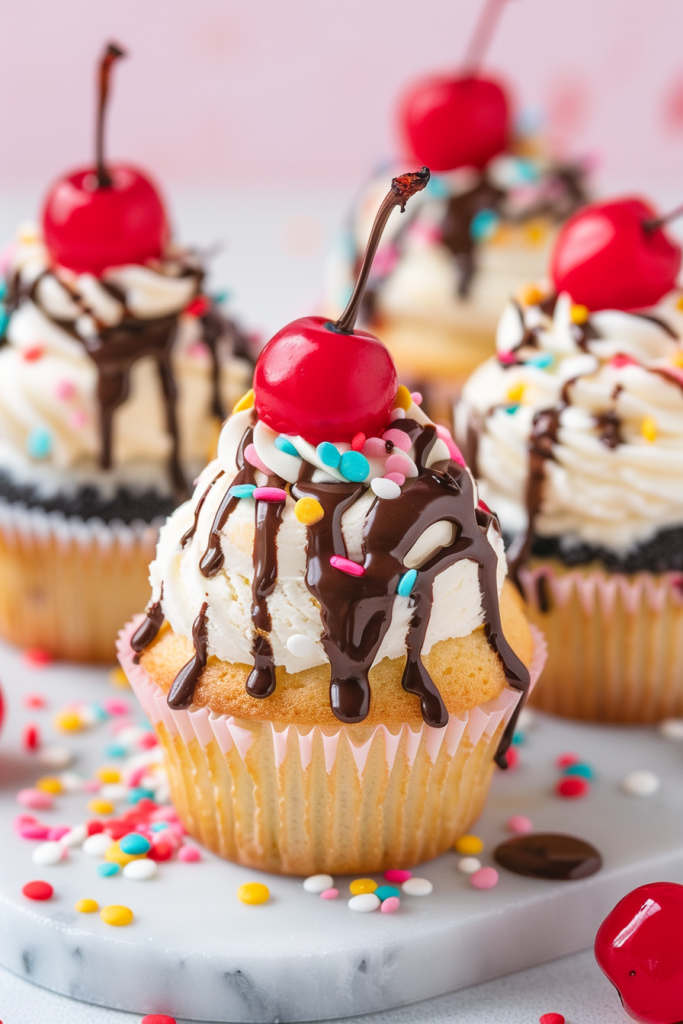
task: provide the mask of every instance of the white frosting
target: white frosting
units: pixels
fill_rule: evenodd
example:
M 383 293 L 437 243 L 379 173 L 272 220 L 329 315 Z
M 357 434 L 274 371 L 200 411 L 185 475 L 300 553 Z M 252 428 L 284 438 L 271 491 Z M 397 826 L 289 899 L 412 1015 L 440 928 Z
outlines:
M 252 664 L 252 594 L 255 503 L 251 498 L 241 499 L 220 535 L 224 564 L 215 576 L 207 579 L 200 573 L 199 562 L 207 547 L 211 525 L 218 508 L 234 477 L 237 447 L 252 418 L 252 409 L 233 415 L 224 426 L 218 446 L 218 457 L 201 473 L 193 498 L 177 509 L 162 528 L 156 558 L 150 570 L 154 599 L 159 599 L 163 583 L 163 612 L 175 632 L 190 638 L 194 620 L 203 602 L 208 601 L 208 653 L 233 663 Z M 267 601 L 272 623 L 271 639 L 275 663 L 294 673 L 329 661 L 321 643 L 322 625 L 319 606 L 305 584 L 307 529 L 294 515 L 294 500 L 288 496 L 277 537 L 277 584 Z M 426 655 L 437 641 L 468 635 L 484 622 L 477 566 L 472 560 L 462 560 L 445 569 L 434 581 L 432 610 L 423 651 Z M 274 443 L 277 434 L 258 421 L 254 433 L 256 452 L 266 465 L 292 483 L 297 478 L 301 460 L 278 451 Z M 391 623 L 374 662 L 406 655 L 405 639 L 411 614 L 409 597 L 395 597 Z M 349 559 L 361 561 L 363 528 L 375 497 L 369 489 L 343 514 L 342 529 Z M 451 524 L 437 524 L 424 534 L 410 552 L 412 566 L 422 564 L 438 547 L 451 542 Z M 314 449 L 299 437 L 287 437 L 320 471 L 320 478 L 332 480 L 338 477 L 320 462 Z M 507 569 L 499 531 L 491 527 L 487 536 L 498 558 L 498 586 L 501 590 Z M 179 541 L 193 523 L 197 503 L 219 471 L 225 471 L 206 496 L 194 537 L 182 549 Z M 446 444 L 439 438 L 426 465 L 449 458 Z M 409 419 L 430 422 L 415 404 L 406 412 Z M 369 460 L 377 464 L 367 479 L 382 470 L 381 460 Z M 265 483 L 265 476 L 256 472 L 257 483 Z
M 577 343 L 581 330 L 571 321 L 571 297 L 560 295 L 552 319 L 535 306 L 521 309 L 526 328 L 536 327 L 537 349 L 527 346 L 516 355 L 524 364 L 505 367 L 495 357 L 487 361 L 469 379 L 456 414 L 458 437 L 464 438 L 473 409 L 486 419 L 477 455 L 483 497 L 498 513 L 504 528 L 513 532 L 525 527 L 525 493 L 529 462 L 528 445 L 534 413 L 558 405 L 564 383 L 578 377 L 569 387 L 570 404 L 561 412 L 554 458 L 546 460 L 542 510 L 534 527 L 539 535 L 565 537 L 565 543 L 580 541 L 621 552 L 653 537 L 660 529 L 683 524 L 683 319 L 678 294 L 672 294 L 650 313 L 670 325 L 677 338 L 643 316 L 611 310 L 591 314 L 590 323 L 600 337 L 588 340 L 585 353 Z M 496 344 L 504 359 L 521 342 L 523 329 L 519 308 L 511 303 L 501 317 Z M 622 443 L 610 448 L 600 439 L 596 416 L 610 412 L 618 416 Z M 532 365 L 537 357 L 553 357 L 546 368 Z M 664 370 L 673 380 L 652 371 Z

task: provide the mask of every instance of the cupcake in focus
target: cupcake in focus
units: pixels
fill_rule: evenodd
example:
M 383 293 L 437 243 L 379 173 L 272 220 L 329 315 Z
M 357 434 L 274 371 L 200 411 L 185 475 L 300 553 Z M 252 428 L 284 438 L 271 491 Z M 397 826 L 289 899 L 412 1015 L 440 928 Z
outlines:
M 0 633 L 11 642 L 74 660 L 112 661 L 117 629 L 148 596 L 147 568 L 162 519 L 188 494 L 191 483 L 214 447 L 220 422 L 251 378 L 252 366 L 248 340 L 222 313 L 204 289 L 205 272 L 200 256 L 171 243 L 165 209 L 157 188 L 146 175 L 129 166 L 104 164 L 99 130 L 98 165 L 60 178 L 46 198 L 41 230 L 24 227 L 6 255 L 4 346 L 0 350 Z M 110 45 L 102 61 L 102 96 L 106 97 L 109 68 L 121 51 Z
M 543 658 L 542 641 L 534 642 L 515 589 L 505 582 L 505 558 L 497 522 L 478 500 L 475 484 L 447 430 L 434 426 L 398 379 L 391 357 L 376 337 L 352 328 L 381 229 L 394 205 L 401 205 L 429 179 L 427 170 L 397 178 L 383 203 L 352 301 L 336 324 L 311 316 L 288 325 L 269 342 L 257 363 L 253 389 L 222 429 L 217 458 L 203 471 L 192 499 L 175 511 L 163 528 L 151 574 L 153 597 L 146 618 L 133 621 L 121 635 L 119 657 L 164 747 L 173 801 L 188 831 L 216 853 L 246 865 L 288 874 L 372 871 L 415 863 L 446 851 L 480 814 L 496 759 L 503 767 L 517 713 Z
M 648 203 L 629 199 L 589 206 L 566 225 L 554 251 L 550 269 L 553 284 L 532 285 L 502 313 L 497 336 L 498 354 L 478 369 L 466 385 L 456 413 L 457 436 L 478 479 L 483 497 L 496 511 L 509 542 L 508 558 L 526 599 L 531 620 L 543 629 L 549 645 L 548 665 L 532 700 L 544 710 L 579 718 L 616 722 L 653 722 L 683 713 L 683 299 L 676 285 L 681 253 Z

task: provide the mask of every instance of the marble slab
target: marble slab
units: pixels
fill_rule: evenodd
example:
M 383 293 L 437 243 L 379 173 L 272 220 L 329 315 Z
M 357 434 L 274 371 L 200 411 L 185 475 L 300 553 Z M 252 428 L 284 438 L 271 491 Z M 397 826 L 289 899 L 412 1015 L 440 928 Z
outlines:
M 538 831 L 563 831 L 586 838 L 602 851 L 606 865 L 599 874 L 580 882 L 542 882 L 502 872 L 496 889 L 476 892 L 457 869 L 455 853 L 423 865 L 418 872 L 435 883 L 432 896 L 404 898 L 398 914 L 353 914 L 343 898 L 329 903 L 302 891 L 301 880 L 264 875 L 205 855 L 201 864 L 163 863 L 156 879 L 145 883 L 97 876 L 94 861 L 78 851 L 58 866 L 38 868 L 30 862 L 32 844 L 17 837 L 10 824 L 19 811 L 14 794 L 46 771 L 21 749 L 20 732 L 28 720 L 40 722 L 46 742 L 66 743 L 77 753 L 76 769 L 86 774 L 103 761 L 103 747 L 111 737 L 105 724 L 65 739 L 51 728 L 53 712 L 71 700 L 97 700 L 113 694 L 104 671 L 63 666 L 31 671 L 15 651 L 0 647 L 0 679 L 11 709 L 0 742 L 0 963 L 25 979 L 73 998 L 135 1013 L 164 1012 L 187 1020 L 250 1022 L 323 1020 L 385 1010 L 449 992 L 590 947 L 599 922 L 618 899 L 636 885 L 659 879 L 683 881 L 683 746 L 663 739 L 655 730 L 582 725 L 539 716 L 521 751 L 521 765 L 514 773 L 498 773 L 487 809 L 476 830 L 487 843 L 483 863 L 492 863 L 488 853 L 507 836 L 504 823 L 511 814 L 528 814 Z M 571 802 L 554 796 L 556 754 L 572 749 L 593 765 L 598 776 L 589 797 Z M 95 915 L 78 915 L 73 904 L 82 897 L 131 906 L 135 923 L 121 930 L 108 927 Z M 55 810 L 37 814 L 43 821 L 65 824 L 86 820 L 85 794 L 58 796 Z M 647 799 L 630 796 L 619 785 L 626 773 L 643 768 L 656 772 L 662 780 L 662 790 Z M 272 900 L 259 907 L 244 906 L 235 897 L 237 886 L 253 879 L 268 883 Z M 56 896 L 47 903 L 31 903 L 20 895 L 23 883 L 41 877 L 53 884 Z M 29 711 L 22 706 L 21 694 L 31 690 L 50 696 L 48 711 Z M 348 892 L 348 879 L 337 879 L 342 894 Z

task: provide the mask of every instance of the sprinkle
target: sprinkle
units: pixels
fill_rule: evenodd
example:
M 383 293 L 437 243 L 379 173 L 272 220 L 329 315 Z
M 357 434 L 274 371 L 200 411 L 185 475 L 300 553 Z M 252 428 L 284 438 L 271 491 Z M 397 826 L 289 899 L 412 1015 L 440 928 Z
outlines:
M 364 445 L 362 454 L 369 458 L 386 458 L 387 453 L 386 448 L 386 444 L 384 440 L 380 438 L 373 437 L 367 439 Z
M 36 693 L 26 694 L 22 702 L 24 707 L 31 709 L 41 709 L 45 707 L 47 703 L 46 699 L 43 695 Z
M 565 776 L 575 776 L 582 777 L 589 780 L 593 779 L 595 774 L 592 768 L 588 764 L 582 763 L 575 763 L 568 766 L 562 771 Z
M 100 917 L 104 923 L 114 926 L 126 926 L 132 922 L 134 916 L 132 911 L 127 907 L 119 905 L 109 905 L 100 910 Z
M 348 902 L 349 909 L 361 913 L 368 913 L 377 910 L 381 905 L 379 898 L 373 893 L 369 892 L 366 892 L 353 896 Z
M 541 369 L 545 369 L 552 365 L 554 361 L 554 356 L 550 353 L 540 353 L 533 356 L 527 360 L 527 365 L 529 365 Z
M 61 782 L 58 778 L 50 776 L 43 776 L 35 783 L 35 788 L 42 791 L 53 795 L 57 795 L 63 792 L 63 786 Z
M 97 865 L 96 870 L 97 874 L 101 877 L 112 877 L 118 874 L 121 869 L 121 865 L 111 862 L 101 864 Z
M 52 434 L 48 428 L 41 426 L 36 426 L 31 429 L 28 434 L 26 440 L 26 449 L 29 456 L 34 459 L 39 460 L 45 459 L 52 453 Z
M 254 882 L 241 884 L 237 891 L 237 896 L 240 901 L 246 904 L 253 905 L 263 904 L 269 899 L 270 893 L 268 887 L 262 883 Z
M 641 434 L 648 443 L 652 443 L 657 439 L 658 431 L 656 421 L 653 416 L 645 416 L 641 423 Z
M 508 389 L 507 396 L 510 401 L 518 404 L 522 399 L 525 389 L 524 383 L 519 383 L 514 385 Z
M 74 410 L 69 416 L 69 424 L 76 429 L 80 429 L 86 424 L 87 420 L 86 414 L 80 410 Z
M 20 790 L 17 794 L 17 801 L 20 805 L 30 809 L 41 810 L 48 810 L 52 808 L 54 803 L 52 795 L 35 789 L 27 789 Z
M 525 834 L 533 831 L 533 823 L 529 817 L 522 815 L 513 815 L 508 820 L 506 824 L 507 829 L 512 832 L 518 834 Z
M 286 454 L 296 457 L 300 457 L 296 448 L 290 440 L 284 435 L 280 434 L 275 439 L 274 443 L 276 448 Z
M 344 453 L 341 457 L 339 467 L 342 474 L 345 478 L 353 482 L 361 482 L 365 480 L 369 474 L 370 468 L 368 461 L 362 453 L 352 450 Z
M 119 769 L 107 766 L 104 766 L 96 770 L 96 777 L 103 783 L 118 783 L 121 779 L 121 774 Z
M 529 306 L 538 305 L 544 300 L 544 293 L 536 284 L 529 284 L 518 290 L 517 295 L 518 300 L 524 305 Z
M 378 888 L 377 883 L 371 879 L 365 878 L 360 878 L 352 881 L 349 886 L 350 893 L 354 896 L 366 893 L 374 893 Z
M 33 863 L 43 866 L 52 866 L 60 862 L 66 855 L 66 850 L 61 843 L 54 841 L 49 841 L 43 843 L 36 847 L 32 854 L 32 859 Z
M 139 859 L 146 854 L 137 854 L 127 853 L 121 849 L 120 841 L 116 841 L 111 843 L 107 849 L 104 856 L 107 862 L 117 864 L 122 867 L 134 860 Z M 128 827 L 126 824 L 124 827 Z
M 400 898 L 400 890 L 390 885 L 384 885 L 386 886 L 381 886 L 375 889 L 375 895 L 383 902 L 387 899 L 394 897 Z
M 21 838 L 29 840 L 45 840 L 49 839 L 50 831 L 48 827 L 38 823 L 26 822 L 16 826 L 17 831 Z
M 410 870 L 402 869 L 389 869 L 384 872 L 384 877 L 388 882 L 401 884 L 406 881 L 412 878 L 412 873 Z
M 405 419 L 406 417 L 406 411 L 401 408 L 395 408 L 391 410 L 390 419 L 392 422 L 396 420 Z
M 573 777 L 569 776 L 561 779 L 556 786 L 556 791 L 559 796 L 572 799 L 586 796 L 590 791 L 590 783 L 586 780 L 579 777 Z
M 80 715 L 76 711 L 66 710 L 60 712 L 55 716 L 54 723 L 55 728 L 64 731 L 77 731 L 82 728 L 83 722 Z
M 151 847 L 151 842 L 138 832 L 131 832 L 120 839 L 119 843 L 120 849 L 126 854 L 135 855 L 148 853 Z
M 26 883 L 22 888 L 23 895 L 29 899 L 37 901 L 42 901 L 50 899 L 53 895 L 54 891 L 53 886 L 46 882 L 37 880 Z
M 253 443 L 250 443 L 246 448 L 244 452 L 244 456 L 247 462 L 255 468 L 267 475 L 271 475 L 271 471 L 260 458 Z
M 237 498 L 251 498 L 256 490 L 256 486 L 252 484 L 240 484 L 230 487 L 230 495 Z
M 339 466 L 341 458 L 341 454 L 335 445 L 329 442 L 323 442 L 317 445 L 316 453 L 321 462 L 326 466 L 335 469 Z
M 411 569 L 403 575 L 399 582 L 397 589 L 398 596 L 407 597 L 411 594 L 417 579 L 417 570 Z
M 43 766 L 55 768 L 62 768 L 71 764 L 74 758 L 73 752 L 67 748 L 56 745 L 41 748 L 38 754 L 38 759 Z
M 255 394 L 254 389 L 250 389 L 233 407 L 232 412 L 234 414 L 248 409 L 254 406 Z
M 412 396 L 407 387 L 403 385 L 399 385 L 394 403 L 395 407 L 401 408 L 407 411 L 410 407 L 413 401 Z
M 22 359 L 28 362 L 33 362 L 39 360 L 44 354 L 44 347 L 40 345 L 34 345 L 22 350 Z
M 417 391 L 411 393 L 411 397 L 414 404 L 421 406 L 423 401 L 423 397 L 421 393 Z
M 317 874 L 308 877 L 304 880 L 303 885 L 304 891 L 315 894 L 320 894 L 333 887 L 333 877 L 327 874 Z
M 425 896 L 430 894 L 433 890 L 433 884 L 427 879 L 419 877 L 411 877 L 402 884 L 402 889 L 405 894 L 415 896 Z
M 297 500 L 294 508 L 294 512 L 297 520 L 305 525 L 313 525 L 323 519 L 325 513 L 322 504 L 316 499 L 312 497 L 305 497 Z
M 288 495 L 286 490 L 275 487 L 259 487 L 254 490 L 253 495 L 253 499 L 268 502 L 281 502 L 286 501 Z
M 76 392 L 74 384 L 71 381 L 64 379 L 57 382 L 55 389 L 56 396 L 60 399 L 65 401 L 73 398 Z
M 516 770 L 519 764 L 519 755 L 518 751 L 515 747 L 511 747 L 506 753 L 507 765 L 507 770 L 508 772 Z
M 88 812 L 99 815 L 108 815 L 114 813 L 114 807 L 112 803 L 108 801 L 99 799 L 92 799 L 87 805 Z
M 510 415 L 515 414 L 520 407 L 519 404 L 510 404 L 505 408 L 505 412 Z
M 539 1020 L 539 1024 L 565 1024 L 565 1017 L 561 1014 L 553 1012 L 542 1014 Z
M 210 301 L 208 297 L 203 295 L 198 295 L 184 308 L 184 313 L 192 316 L 199 317 L 204 316 L 210 305 Z
M 155 861 L 147 858 L 136 860 L 124 866 L 122 874 L 124 878 L 136 881 L 145 881 L 149 880 L 155 876 L 158 869 Z
M 322 899 L 329 900 L 338 898 L 339 893 L 338 889 L 334 888 L 329 888 L 320 893 L 320 898 Z
M 480 837 L 475 835 L 464 835 L 459 838 L 454 845 L 454 849 L 459 853 L 465 855 L 476 855 L 482 852 L 484 848 L 484 843 Z
M 394 472 L 390 472 L 385 474 L 384 479 L 389 480 L 395 483 L 401 488 L 405 482 L 406 478 L 402 473 Z
M 309 658 L 317 652 L 317 645 L 315 640 L 311 637 L 305 634 L 295 634 L 287 639 L 287 648 L 294 657 L 301 658 Z
M 571 765 L 576 764 L 581 762 L 581 759 L 579 755 L 574 753 L 563 753 L 556 758 L 555 765 L 560 769 L 564 769 Z
M 402 474 L 404 477 L 410 475 L 413 469 L 412 460 L 402 452 L 394 452 L 386 459 L 385 468 L 385 475 L 396 472 Z
M 103 857 L 112 844 L 112 840 L 109 835 L 101 831 L 90 835 L 85 840 L 82 848 L 84 853 L 89 856 L 96 857 Z
M 330 557 L 330 564 L 335 568 L 349 575 L 359 577 L 365 575 L 365 568 L 362 566 L 342 556 L 334 555 Z
M 176 1019 L 164 1014 L 149 1014 L 142 1018 L 141 1024 L 177 1024 Z
M 201 854 L 198 848 L 188 845 L 180 848 L 178 854 L 178 858 L 181 862 L 188 863 L 196 863 L 201 861 Z
M 638 770 L 627 775 L 622 782 L 622 787 L 624 791 L 632 795 L 639 796 L 649 796 L 654 794 L 660 790 L 661 786 L 661 780 L 654 772 L 647 770 Z
M 125 673 L 121 667 L 110 669 L 108 676 L 109 682 L 114 686 L 122 688 L 128 688 L 130 685 Z
M 462 873 L 470 875 L 478 871 L 482 866 L 480 861 L 474 857 L 463 857 L 458 862 L 457 867 Z
M 401 487 L 394 481 L 386 478 L 376 477 L 371 481 L 370 486 L 375 495 L 380 499 L 391 500 L 398 498 L 401 494 Z
M 638 362 L 632 357 L 624 353 L 617 353 L 609 360 L 609 365 L 617 369 L 623 368 L 630 365 L 639 366 Z
M 39 749 L 41 742 L 41 735 L 39 727 L 33 723 L 28 723 L 24 728 L 22 732 L 22 745 L 25 750 L 31 752 Z
M 366 442 L 366 436 L 363 432 L 358 432 L 353 438 L 351 444 L 352 450 L 361 452 Z
M 94 900 L 85 898 L 77 901 L 74 908 L 77 912 L 86 914 L 93 913 L 99 910 L 99 904 Z
M 579 304 L 573 304 L 570 311 L 570 318 L 573 323 L 579 325 L 585 324 L 590 315 L 590 310 L 585 305 Z
M 398 910 L 400 906 L 400 898 L 396 896 L 391 896 L 381 902 L 380 911 L 383 913 L 392 913 Z
M 500 222 L 498 214 L 493 209 L 484 209 L 478 211 L 471 220 L 469 231 L 471 238 L 477 241 L 485 241 L 490 239 L 495 233 Z
M 672 358 L 672 362 L 674 366 L 680 369 L 683 369 L 683 351 L 678 351 L 673 354 Z
M 86 825 L 76 825 L 67 831 L 61 838 L 61 843 L 68 848 L 74 848 L 82 845 L 88 836 Z
M 661 722 L 659 726 L 659 731 L 661 735 L 670 740 L 681 742 L 683 741 L 683 718 L 670 718 Z
M 497 885 L 499 878 L 498 872 L 493 867 L 482 867 L 470 875 L 470 883 L 475 889 L 486 890 L 491 889 Z
M 512 365 L 516 363 L 516 357 L 514 352 L 499 352 L 497 355 L 498 362 L 503 365 Z
M 382 436 L 384 441 L 390 441 L 395 447 L 404 452 L 408 452 L 411 447 L 410 437 L 404 431 L 397 428 L 393 428 L 386 431 Z
M 541 221 L 534 223 L 532 222 L 527 224 L 524 228 L 524 234 L 526 239 L 529 244 L 536 245 L 542 243 L 547 233 L 547 229 Z

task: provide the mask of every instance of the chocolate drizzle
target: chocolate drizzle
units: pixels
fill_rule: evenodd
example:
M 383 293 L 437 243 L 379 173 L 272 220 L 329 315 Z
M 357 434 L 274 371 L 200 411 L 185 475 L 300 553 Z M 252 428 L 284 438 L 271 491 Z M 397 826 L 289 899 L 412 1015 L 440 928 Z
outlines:
M 205 502 L 215 483 L 225 474 L 222 469 L 211 481 L 201 496 L 195 508 L 193 523 L 180 540 L 180 545 L 183 549 L 188 544 L 195 534 L 198 526 L 199 517 Z
M 131 648 L 136 652 L 133 661 L 138 664 L 141 652 L 154 641 L 164 621 L 164 614 L 162 609 L 163 591 L 163 583 L 159 600 L 153 603 L 147 611 L 145 619 L 138 628 L 131 639 Z
M 272 626 L 267 600 L 277 584 L 277 536 L 284 508 L 284 502 L 256 501 L 255 537 L 253 558 L 254 562 L 254 573 L 252 585 L 252 619 L 254 631 L 252 649 L 254 668 L 248 678 L 246 685 L 247 692 L 253 697 L 262 698 L 270 696 L 275 689 L 276 683 L 272 646 L 269 637 Z M 268 479 L 268 487 L 282 487 L 283 482 L 279 477 L 273 476 Z
M 193 656 L 179 672 L 174 681 L 168 696 L 168 705 L 175 710 L 185 709 L 191 705 L 196 687 L 202 672 L 207 662 L 207 616 L 208 602 L 204 602 L 193 624 L 192 631 L 192 636 L 195 652 Z
M 207 579 L 214 576 L 221 570 L 224 560 L 221 544 L 221 533 L 230 516 L 239 503 L 240 499 L 232 494 L 232 488 L 241 484 L 254 484 L 255 480 L 253 466 L 246 462 L 244 452 L 253 439 L 253 428 L 249 427 L 245 432 L 240 443 L 237 455 L 237 463 L 238 471 L 232 482 L 231 486 L 226 492 L 215 515 L 209 535 L 209 541 L 206 549 L 200 561 L 200 571 Z

